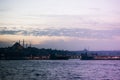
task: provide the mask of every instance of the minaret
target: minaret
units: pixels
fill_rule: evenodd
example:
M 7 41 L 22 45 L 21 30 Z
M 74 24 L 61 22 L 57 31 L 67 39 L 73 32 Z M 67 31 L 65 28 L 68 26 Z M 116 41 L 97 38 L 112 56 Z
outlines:
M 26 49 L 28 46 L 28 44 L 26 44 Z
M 31 41 L 29 46 L 30 48 L 31 46 Z
M 23 40 L 23 48 L 24 46 L 24 38 Z
M 20 41 L 19 39 L 19 43 L 20 45 Z

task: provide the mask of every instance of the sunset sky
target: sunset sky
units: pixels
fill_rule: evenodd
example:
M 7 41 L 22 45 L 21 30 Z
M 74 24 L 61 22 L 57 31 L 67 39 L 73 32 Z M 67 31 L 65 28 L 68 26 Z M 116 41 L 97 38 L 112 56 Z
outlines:
M 70 50 L 83 50 L 84 48 L 88 48 L 91 50 L 120 50 L 120 0 L 0 0 L 0 47 L 2 47 L 11 46 L 14 42 L 15 41 L 23 40 L 23 39 L 28 42 L 25 43 L 31 42 L 33 47 L 42 48 L 46 48 Z

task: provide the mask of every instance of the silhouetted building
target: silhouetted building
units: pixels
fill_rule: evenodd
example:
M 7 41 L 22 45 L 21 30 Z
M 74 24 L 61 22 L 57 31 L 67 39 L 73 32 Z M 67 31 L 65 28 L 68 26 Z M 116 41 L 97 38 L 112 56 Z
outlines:
M 16 42 L 12 47 L 12 49 L 23 49 L 25 48 L 21 45 L 19 44 L 21 43 Z

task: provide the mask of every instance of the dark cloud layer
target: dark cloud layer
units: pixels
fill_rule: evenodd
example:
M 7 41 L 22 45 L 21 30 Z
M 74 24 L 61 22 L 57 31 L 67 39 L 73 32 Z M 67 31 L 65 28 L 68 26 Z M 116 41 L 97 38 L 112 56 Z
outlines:
M 91 38 L 104 39 L 108 38 L 108 39 L 113 37 L 114 36 L 120 36 L 120 30 L 119 29 L 107 30 L 97 30 L 87 29 L 73 28 L 69 29 L 71 28 L 63 28 L 59 29 L 53 28 L 48 28 L 46 29 L 34 29 L 28 30 L 30 29 L 26 30 L 12 30 L 6 29 L 0 30 L 0 34 L 2 35 L 6 34 L 17 35 L 26 35 L 30 36 L 28 35 L 39 36 L 63 36 L 74 37 L 87 38 Z

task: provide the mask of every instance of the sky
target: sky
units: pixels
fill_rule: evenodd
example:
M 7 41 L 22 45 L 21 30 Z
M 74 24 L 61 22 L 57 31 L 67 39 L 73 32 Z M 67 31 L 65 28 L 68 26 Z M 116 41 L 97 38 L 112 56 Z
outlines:
M 120 44 L 119 46 L 120 38 L 120 8 L 119 10 L 120 4 L 120 0 L 0 0 L 0 47 L 4 47 L 11 46 L 16 41 L 23 40 L 23 38 L 26 42 L 26 44 L 32 43 L 33 48 L 34 47 L 41 48 L 48 48 L 64 50 L 82 50 L 86 48 L 90 50 L 120 50 Z

